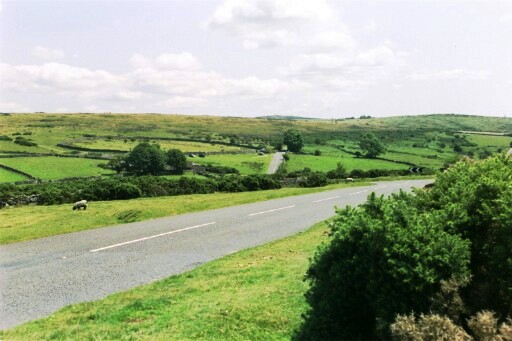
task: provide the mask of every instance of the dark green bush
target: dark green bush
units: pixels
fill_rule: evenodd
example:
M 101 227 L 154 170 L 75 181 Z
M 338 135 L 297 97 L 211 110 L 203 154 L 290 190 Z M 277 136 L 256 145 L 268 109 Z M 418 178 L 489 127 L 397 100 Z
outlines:
M 23 137 L 19 136 L 15 138 L 14 143 L 25 146 L 37 146 L 37 143 L 31 141 Z
M 389 326 L 397 314 L 427 314 L 435 308 L 442 288 L 441 284 L 449 280 L 468 284 L 459 291 L 465 307 L 458 311 L 454 320 L 464 321 L 469 316 L 483 310 L 495 311 L 501 322 L 512 314 L 512 179 L 512 160 L 502 155 L 477 162 L 467 159 L 438 175 L 434 186 L 424 191 L 416 191 L 416 195 L 401 193 L 386 199 L 371 195 L 367 203 L 359 207 L 339 210 L 332 224 L 332 237 L 329 243 L 320 247 L 306 275 L 312 284 L 306 296 L 310 309 L 304 316 L 304 321 L 295 339 L 389 339 Z
M 321 187 L 327 185 L 328 182 L 325 173 L 317 172 L 313 172 L 315 173 L 310 173 L 306 176 L 304 178 L 303 177 L 299 183 L 300 187 Z
M 428 216 L 418 216 L 416 208 L 410 204 L 411 198 L 404 194 L 400 194 L 388 199 L 379 198 L 374 195 L 370 196 L 367 204 L 355 209 L 349 208 L 339 211 L 332 225 L 333 235 L 330 244 L 320 247 L 307 273 L 307 277 L 311 282 L 311 287 L 307 293 L 306 297 L 311 309 L 306 313 L 304 322 L 296 338 L 302 340 L 322 339 L 337 340 L 365 340 L 387 338 L 387 328 L 392 322 L 397 313 L 406 314 L 412 310 L 420 312 L 428 310 L 431 296 L 439 289 L 438 281 L 455 276 L 467 276 L 467 265 L 469 261 L 469 243 L 456 236 L 449 234 L 428 220 Z
M 221 175 L 228 174 L 239 174 L 239 170 L 233 167 L 219 166 L 215 166 L 211 164 L 207 164 L 207 165 L 205 168 L 206 171 L 210 173 L 223 174 Z

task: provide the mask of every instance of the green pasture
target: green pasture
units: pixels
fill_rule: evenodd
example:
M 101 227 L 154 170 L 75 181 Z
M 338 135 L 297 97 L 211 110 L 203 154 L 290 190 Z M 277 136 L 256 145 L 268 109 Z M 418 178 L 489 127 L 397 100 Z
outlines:
M 409 168 L 408 166 L 387 161 L 373 159 L 357 158 L 350 154 L 346 153 L 340 151 L 338 156 L 330 155 L 324 155 L 318 156 L 306 154 L 290 154 L 290 159 L 287 163 L 287 169 L 289 172 L 302 170 L 307 167 L 314 171 L 320 171 L 324 172 L 336 169 L 338 163 L 340 163 L 349 171 L 355 169 L 365 170 L 376 169 L 397 170 Z
M 449 156 L 453 157 L 455 154 L 451 153 L 447 154 L 433 153 L 431 158 L 419 155 L 416 155 L 408 153 L 391 152 L 387 152 L 380 156 L 382 157 L 391 160 L 403 162 L 409 162 L 421 167 L 433 168 L 434 169 L 438 168 L 442 168 Z
M 204 158 L 197 157 L 195 158 L 188 158 L 188 160 L 198 164 L 202 164 L 205 165 L 210 163 L 213 165 L 218 166 L 233 167 L 239 170 L 241 174 L 265 174 L 267 171 L 271 160 L 273 156 L 272 154 L 258 155 L 255 151 L 254 153 L 236 154 L 230 154 L 208 155 Z
M 257 191 L 253 192 L 202 194 L 149 198 L 143 198 L 128 200 L 90 202 L 87 210 L 73 211 L 71 204 L 44 206 L 29 206 L 11 207 L 7 209 L 0 209 L 0 245 L 66 233 L 75 232 L 94 228 L 167 216 L 194 212 L 280 198 L 288 196 L 305 194 L 324 191 L 331 189 L 367 185 L 368 181 L 348 184 L 339 184 L 316 188 L 284 188 L 276 190 Z
M 477 144 L 481 147 L 502 148 L 504 149 L 511 148 L 512 138 L 511 136 L 499 136 L 485 135 L 467 134 L 466 139 L 471 142 Z
M 111 295 L 101 300 L 68 306 L 45 318 L 24 324 L 6 331 L 0 331 L 0 338 L 7 340 L 177 340 L 289 340 L 301 322 L 301 315 L 307 308 L 304 296 L 309 284 L 304 281 L 304 275 L 318 245 L 327 240 L 326 233 L 329 229 L 325 223 L 320 223 L 302 233 L 265 245 L 245 250 L 206 264 L 186 273 L 161 280 L 123 292 Z
M 163 150 L 174 149 L 178 149 L 184 152 L 230 152 L 243 150 L 239 147 L 222 145 L 218 144 L 195 142 L 182 141 L 160 140 L 150 140 L 151 143 L 158 143 Z M 138 140 L 134 141 L 127 139 L 114 139 L 110 140 L 106 139 L 96 139 L 92 140 L 85 140 L 78 142 L 72 144 L 79 147 L 94 149 L 106 149 L 124 151 L 129 151 L 142 141 Z
M 12 182 L 28 180 L 28 178 L 24 176 L 2 168 L 0 168 L 0 183 Z M 2 159 L 0 159 L 0 164 L 2 163 Z
M 0 140 L 0 153 L 3 152 L 12 152 L 33 153 L 48 153 L 52 151 L 48 149 L 40 146 L 25 146 L 17 144 L 12 141 L 6 141 Z
M 100 160 L 80 158 L 74 158 L 50 156 L 48 157 L 28 157 L 6 158 L 0 159 L 0 163 L 29 174 L 37 178 L 48 180 L 60 179 L 70 177 L 80 177 L 105 175 L 115 173 L 111 170 L 98 168 L 98 164 L 106 162 L 104 160 Z

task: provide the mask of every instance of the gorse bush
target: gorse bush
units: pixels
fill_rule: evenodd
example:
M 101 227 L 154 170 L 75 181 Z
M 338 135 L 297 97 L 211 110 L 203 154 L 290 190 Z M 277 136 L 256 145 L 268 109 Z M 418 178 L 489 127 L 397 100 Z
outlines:
M 305 315 L 303 324 L 296 334 L 296 339 L 387 339 L 391 337 L 389 328 L 397 315 L 425 314 L 436 311 L 456 322 L 485 310 L 497 312 L 498 322 L 504 322 L 512 312 L 512 205 L 512 161 L 502 155 L 482 161 L 463 160 L 437 177 L 434 188 L 427 190 L 419 190 L 414 194 L 399 193 L 386 199 L 372 194 L 367 203 L 358 207 L 339 210 L 332 222 L 332 236 L 330 242 L 319 248 L 306 275 L 312 285 L 305 296 L 310 307 Z M 450 326 L 446 319 L 434 317 L 421 323 Z M 475 333 L 465 326 L 468 335 Z M 452 291 L 446 283 L 454 283 Z

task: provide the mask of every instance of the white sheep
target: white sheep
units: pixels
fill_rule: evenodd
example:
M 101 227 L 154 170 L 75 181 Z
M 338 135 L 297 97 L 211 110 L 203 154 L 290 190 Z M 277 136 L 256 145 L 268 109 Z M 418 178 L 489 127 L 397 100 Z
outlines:
M 76 202 L 73 206 L 73 210 L 76 210 L 82 208 L 85 210 L 87 209 L 87 200 L 83 200 Z

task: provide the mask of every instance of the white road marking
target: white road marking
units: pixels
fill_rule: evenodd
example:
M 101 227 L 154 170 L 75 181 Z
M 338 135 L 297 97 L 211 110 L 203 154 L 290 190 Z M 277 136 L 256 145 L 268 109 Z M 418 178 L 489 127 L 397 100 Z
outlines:
M 363 193 L 368 192 L 368 190 L 365 190 L 361 191 L 348 194 L 350 195 L 360 194 Z
M 159 234 L 133 240 L 116 244 L 96 249 L 92 250 L 89 251 L 91 252 L 96 252 L 125 245 L 134 243 L 146 240 L 163 236 L 181 232 L 197 228 L 212 225 L 217 223 L 215 222 L 209 222 L 211 223 L 207 223 L 199 225 L 189 227 L 177 230 L 167 232 Z
M 381 186 L 373 188 L 375 190 L 389 187 L 385 185 L 384 185 L 382 186 Z
M 331 197 L 318 200 L 312 201 L 312 203 L 316 203 L 329 200 L 335 199 L 341 197 L 339 196 L 335 196 Z
M 291 205 L 293 206 L 288 206 L 275 209 L 265 211 L 249 214 L 249 216 L 251 216 L 267 213 L 276 211 L 281 210 L 287 209 L 295 207 L 295 205 Z

